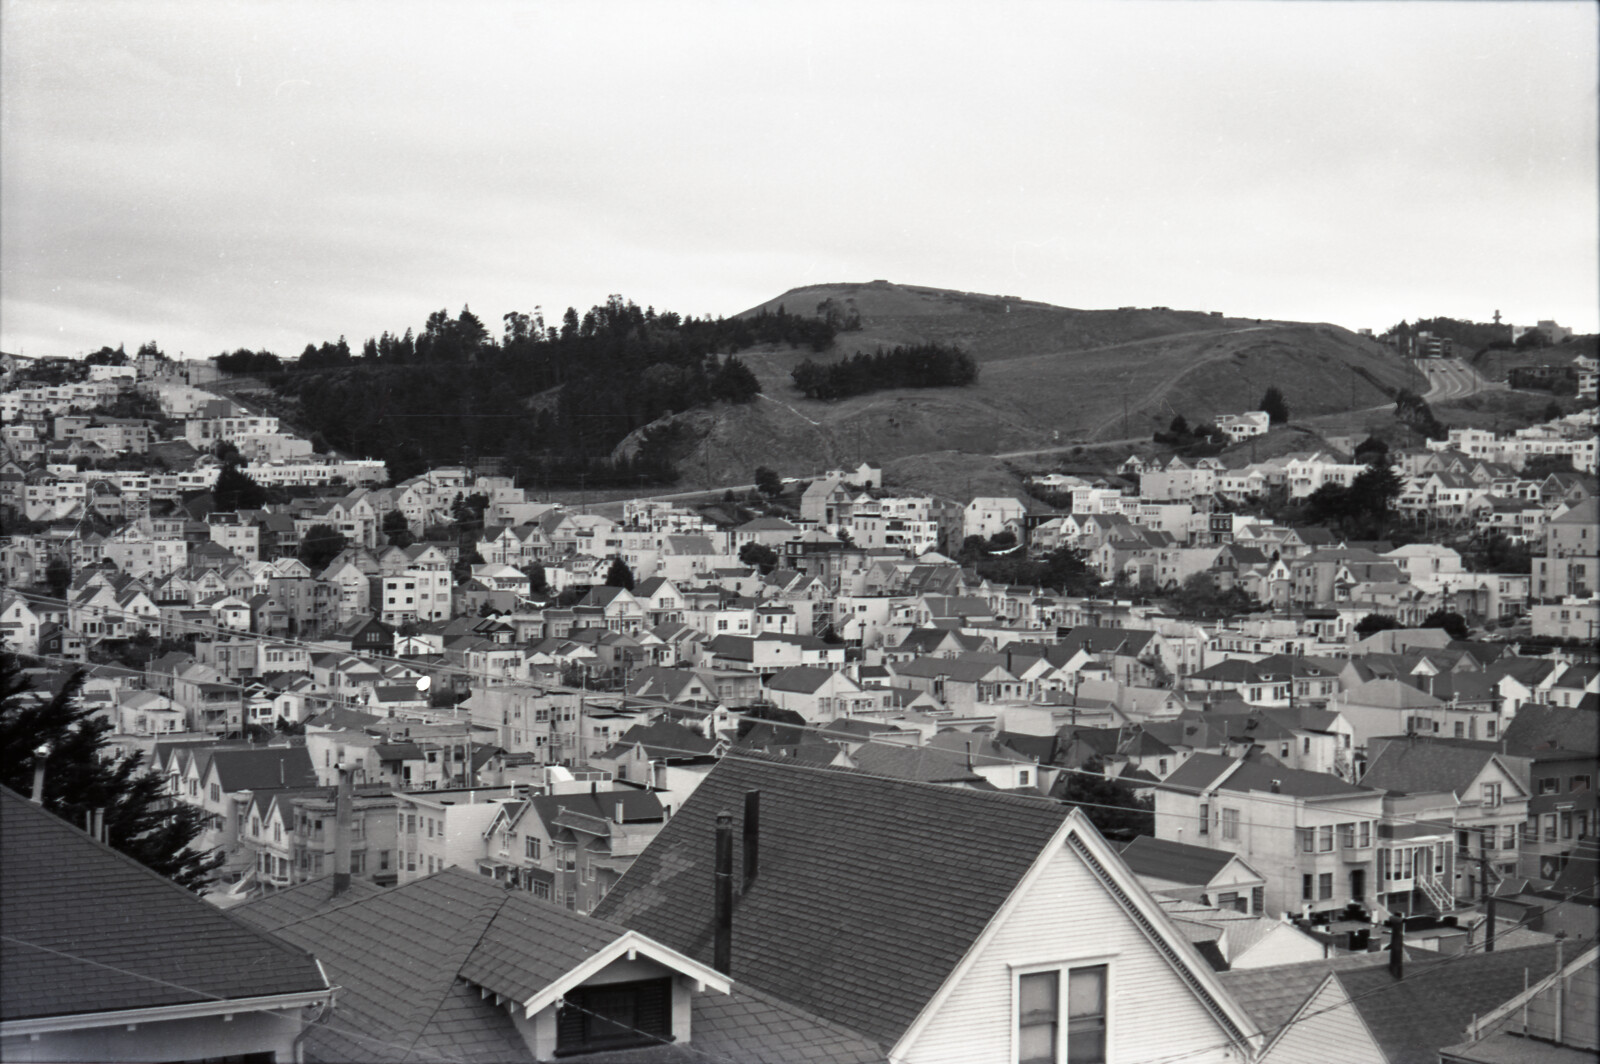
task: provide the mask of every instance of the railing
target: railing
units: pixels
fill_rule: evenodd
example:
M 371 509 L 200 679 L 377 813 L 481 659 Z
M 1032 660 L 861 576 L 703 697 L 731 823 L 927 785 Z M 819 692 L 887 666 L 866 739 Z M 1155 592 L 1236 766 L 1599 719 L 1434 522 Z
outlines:
M 1432 904 L 1442 912 L 1452 911 L 1455 907 L 1455 900 L 1452 894 L 1431 877 L 1425 877 L 1417 880 L 1417 885 Z

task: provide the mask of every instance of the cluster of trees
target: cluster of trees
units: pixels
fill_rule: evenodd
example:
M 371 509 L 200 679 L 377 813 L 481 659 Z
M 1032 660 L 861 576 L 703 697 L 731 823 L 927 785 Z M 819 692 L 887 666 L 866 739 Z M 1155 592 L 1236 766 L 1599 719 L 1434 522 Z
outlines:
M 115 726 L 79 698 L 85 673 L 76 671 L 53 696 L 40 697 L 32 691 L 17 655 L 0 653 L 0 783 L 25 796 L 31 792 L 35 765 L 42 755 L 45 760 L 43 806 L 74 825 L 83 825 L 86 813 L 102 809 L 108 844 L 189 890 L 201 890 L 224 859 L 223 855 L 189 849 L 205 827 L 206 815 L 195 806 L 166 800 L 166 781 L 148 770 L 142 752 L 118 753 L 108 740 Z
M 1430 439 L 1447 439 L 1448 431 L 1438 420 L 1425 400 L 1419 394 L 1403 388 L 1396 396 L 1395 416 L 1399 420 Z
M 1165 432 L 1157 431 L 1153 438 L 1156 443 L 1181 449 L 1210 444 L 1222 434 L 1213 423 L 1206 422 L 1191 427 L 1184 415 L 1176 414 Z
M 1376 455 L 1348 487 L 1332 483 L 1325 484 L 1309 496 L 1303 507 L 1304 519 L 1310 523 L 1339 527 L 1347 537 L 1357 539 L 1380 539 L 1395 516 L 1394 503 L 1401 491 L 1401 482 L 1384 453 Z
M 1471 631 L 1465 617 L 1458 613 L 1441 608 L 1432 612 L 1416 627 L 1422 629 L 1442 629 L 1454 640 L 1467 640 Z M 1368 613 L 1356 624 L 1355 633 L 1358 638 L 1364 639 L 1375 633 L 1388 630 L 1399 630 L 1405 627 L 1396 619 L 1390 616 L 1373 613 Z
M 906 387 L 960 387 L 977 381 L 978 369 L 972 358 L 958 347 L 934 343 L 899 345 L 886 350 L 881 348 L 871 355 L 858 352 L 850 358 L 827 364 L 820 364 L 807 359 L 790 374 L 796 386 L 808 398 L 830 400 L 886 389 Z
M 1189 576 L 1179 588 L 1165 597 L 1181 617 L 1203 619 L 1224 619 L 1235 615 L 1253 613 L 1263 608 L 1254 598 L 1238 587 L 1221 590 L 1210 573 L 1200 572 Z
M 284 368 L 282 360 L 275 354 L 264 350 L 252 352 L 247 349 L 241 348 L 230 354 L 226 353 L 216 356 L 215 361 L 218 369 L 228 373 L 244 375 L 265 375 L 276 374 Z
M 1100 590 L 1101 582 L 1078 552 L 1063 547 L 1039 559 L 1029 558 L 1026 550 L 1020 548 L 1012 532 L 1004 531 L 987 540 L 977 536 L 969 536 L 963 543 L 957 559 L 963 566 L 973 568 L 980 576 L 999 583 L 1050 588 L 1070 596 L 1089 596 Z
M 734 353 L 757 343 L 795 343 L 821 350 L 831 345 L 837 329 L 826 321 L 777 311 L 740 319 L 700 319 L 655 311 L 615 296 L 581 316 L 569 308 L 559 326 L 546 326 L 542 314 L 508 313 L 498 342 L 469 307 L 454 316 L 442 310 L 430 315 L 421 333 L 389 334 L 365 342 L 357 358 L 342 339 L 303 354 L 299 372 L 270 378 L 275 389 L 298 400 L 298 420 L 336 449 L 384 458 L 397 481 L 431 466 L 478 455 L 500 455 L 528 481 L 551 485 L 632 486 L 670 482 L 677 477 L 670 458 L 674 439 L 664 432 L 646 439 L 625 459 L 612 460 L 612 451 L 631 433 L 661 417 L 717 402 L 748 403 L 760 392 L 757 378 Z M 471 372 L 443 372 L 469 363 Z

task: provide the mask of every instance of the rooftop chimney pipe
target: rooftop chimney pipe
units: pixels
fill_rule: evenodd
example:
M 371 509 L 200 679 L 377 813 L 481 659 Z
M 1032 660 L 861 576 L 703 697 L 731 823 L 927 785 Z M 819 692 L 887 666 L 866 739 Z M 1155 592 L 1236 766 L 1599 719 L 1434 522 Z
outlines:
M 732 853 L 733 845 L 731 812 L 722 812 L 717 815 L 714 876 L 715 927 L 714 932 L 714 968 L 731 976 L 732 916 Z
M 33 750 L 34 766 L 34 772 L 32 788 L 30 799 L 34 804 L 42 804 L 47 762 L 52 752 L 50 744 L 46 743 L 38 746 Z
M 339 778 L 336 803 L 334 872 L 333 895 L 339 895 L 349 890 L 351 879 L 351 857 L 350 830 L 352 799 L 351 773 L 347 765 L 342 762 L 337 767 Z
M 1392 977 L 1397 980 L 1403 979 L 1404 955 L 1403 951 L 1404 941 L 1404 918 L 1397 914 L 1391 917 L 1390 924 L 1391 935 L 1389 946 L 1389 970 Z
M 615 822 L 619 825 L 624 824 L 624 802 L 619 799 L 614 803 L 614 816 Z
M 750 790 L 745 793 L 745 802 L 743 828 L 743 879 L 742 892 L 748 892 L 758 873 L 760 790 Z

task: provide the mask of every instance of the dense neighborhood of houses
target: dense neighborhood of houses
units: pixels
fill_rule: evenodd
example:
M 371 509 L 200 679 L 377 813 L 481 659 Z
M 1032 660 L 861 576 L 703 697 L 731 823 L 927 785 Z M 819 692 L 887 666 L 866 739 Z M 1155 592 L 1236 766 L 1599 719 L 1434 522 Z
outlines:
M 543 500 L 495 472 L 446 466 L 392 484 L 383 463 L 319 453 L 276 420 L 211 391 L 185 364 L 143 359 L 72 383 L 7 390 L 0 502 L 29 523 L 0 541 L 0 633 L 47 698 L 76 667 L 87 671 L 82 697 L 165 782 L 167 800 L 203 811 L 202 845 L 225 859 L 203 898 L 154 877 L 95 837 L 4 790 L 0 1058 L 15 1059 L 846 1061 L 1565 1061 L 1596 1051 L 1599 686 L 1594 411 L 1505 435 L 1460 429 L 1427 450 L 1391 452 L 1404 513 L 1532 548 L 1531 572 L 1476 571 L 1449 545 L 1349 541 L 1321 526 L 1275 523 L 1249 504 L 1351 483 L 1366 466 L 1323 451 L 1228 468 L 1218 459 L 1131 460 L 1116 473 L 1038 477 L 1059 509 L 1029 497 L 896 494 L 871 462 L 811 478 L 792 512 L 739 519 L 656 500 L 627 500 L 616 517 Z M 1070 550 L 1109 588 L 1093 597 L 994 582 L 956 559 L 973 538 L 1037 557 Z M 1198 575 L 1260 607 L 1217 620 L 1190 617 L 1136 590 L 1182 588 Z M 284 493 L 285 501 L 221 511 L 210 494 L 225 466 Z M 314 566 L 301 548 L 319 526 L 338 532 L 343 548 Z M 1266 414 L 1251 411 L 1220 426 L 1239 440 L 1266 431 Z M 1482 639 L 1418 625 L 1441 611 L 1468 619 Z M 160 409 L 161 422 L 104 413 L 132 395 Z M 1521 474 L 1541 455 L 1570 455 L 1575 473 Z M 468 499 L 482 505 L 467 539 L 456 532 Z M 1101 813 L 1143 819 L 1125 832 Z M 138 664 L 112 649 L 153 648 Z

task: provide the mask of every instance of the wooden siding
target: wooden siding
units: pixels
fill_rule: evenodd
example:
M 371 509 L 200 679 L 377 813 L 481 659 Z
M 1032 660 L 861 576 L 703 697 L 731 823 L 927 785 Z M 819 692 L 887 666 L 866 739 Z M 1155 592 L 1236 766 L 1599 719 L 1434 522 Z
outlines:
M 1111 1061 L 1144 1061 L 1189 1053 L 1206 1046 L 1228 1046 L 1229 1036 L 1133 920 L 1076 853 L 1063 844 L 1016 907 L 1005 918 L 959 984 L 915 1042 L 894 1059 L 909 1064 L 1012 1064 L 1015 1060 L 1013 991 L 1015 966 L 1074 962 L 1109 963 L 1109 1048 Z M 1238 1049 L 1219 1049 L 1185 1058 L 1187 1064 L 1244 1060 Z
M 1255 1064 L 1324 1064 L 1335 1059 L 1344 1064 L 1387 1064 L 1387 1058 L 1373 1039 L 1338 979 L 1325 980 L 1308 1005 L 1301 1009 L 1283 1035 Z M 1265 1035 L 1269 1040 L 1276 1031 L 1266 1031 Z

